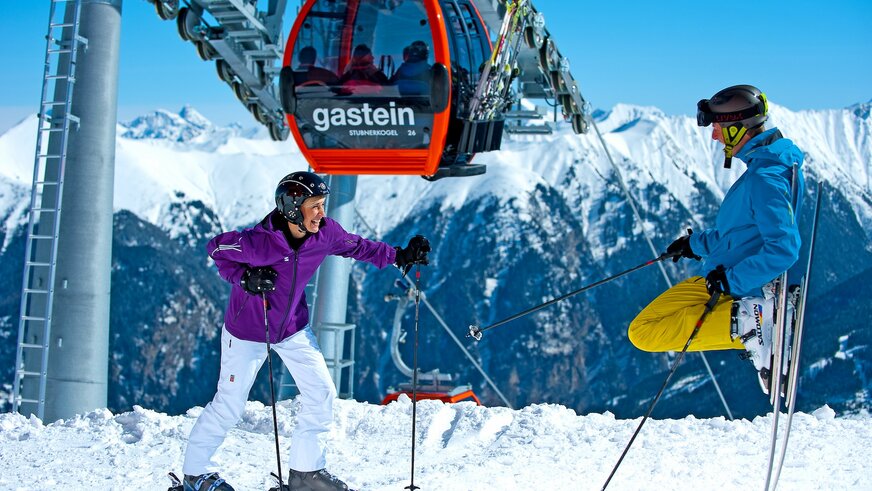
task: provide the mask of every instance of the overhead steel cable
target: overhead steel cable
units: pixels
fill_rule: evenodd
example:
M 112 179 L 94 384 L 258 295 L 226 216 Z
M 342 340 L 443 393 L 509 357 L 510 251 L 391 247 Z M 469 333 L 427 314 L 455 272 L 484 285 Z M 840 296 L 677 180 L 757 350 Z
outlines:
M 425 295 L 421 295 L 421 300 L 438 322 L 473 365 L 482 376 L 486 382 L 504 403 L 509 409 L 514 409 L 512 405 L 481 366 L 463 345 L 459 338 L 453 333 L 447 324 L 431 304 Z M 377 235 L 373 227 L 370 226 L 355 206 L 355 212 L 358 218 L 364 226 L 369 232 L 370 236 L 376 237 Z M 404 276 L 403 279 L 410 288 L 415 285 L 410 278 Z

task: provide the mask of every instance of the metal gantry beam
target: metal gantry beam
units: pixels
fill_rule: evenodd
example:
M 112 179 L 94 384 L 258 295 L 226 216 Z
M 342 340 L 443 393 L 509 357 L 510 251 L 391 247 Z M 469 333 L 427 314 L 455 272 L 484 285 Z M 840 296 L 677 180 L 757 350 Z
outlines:
M 156 6 L 157 15 L 166 20 L 175 20 L 179 36 L 193 44 L 199 57 L 205 61 L 213 61 L 219 78 L 227 84 L 237 98 L 252 114 L 257 121 L 268 128 L 271 138 L 277 141 L 285 140 L 289 134 L 281 104 L 277 95 L 275 80 L 280 70 L 283 57 L 284 38 L 281 31 L 287 0 L 269 0 L 267 11 L 258 11 L 256 1 L 246 0 L 148 0 Z

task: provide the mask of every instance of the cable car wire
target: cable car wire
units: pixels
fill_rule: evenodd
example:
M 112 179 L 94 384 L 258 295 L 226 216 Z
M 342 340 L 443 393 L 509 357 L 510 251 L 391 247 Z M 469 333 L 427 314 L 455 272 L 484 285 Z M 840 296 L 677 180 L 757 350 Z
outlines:
M 505 395 L 501 392 L 494 382 L 488 375 L 483 368 L 465 347 L 459 338 L 455 335 L 441 316 L 429 301 L 426 296 L 422 296 L 421 300 L 438 322 L 464 354 L 471 363 L 482 376 L 486 382 L 509 409 L 515 409 Z M 369 232 L 369 236 L 377 237 L 376 231 L 370 226 L 357 208 L 355 206 L 355 212 L 360 221 Z M 407 283 L 410 288 L 414 286 L 411 279 L 407 277 L 401 278 Z

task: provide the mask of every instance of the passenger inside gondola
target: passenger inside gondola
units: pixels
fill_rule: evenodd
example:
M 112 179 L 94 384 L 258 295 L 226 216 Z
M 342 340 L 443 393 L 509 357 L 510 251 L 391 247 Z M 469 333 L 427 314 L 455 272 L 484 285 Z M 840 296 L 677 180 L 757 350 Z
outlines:
M 293 74 L 294 78 L 294 82 L 296 86 L 318 85 L 325 85 L 330 86 L 337 85 L 339 81 L 339 77 L 332 71 L 315 65 L 317 58 L 317 51 L 312 46 L 306 46 L 301 49 L 298 55 L 299 64 Z
M 417 96 L 428 95 L 430 92 L 430 64 L 428 64 L 429 48 L 425 42 L 418 40 L 413 42 L 403 50 L 403 62 L 399 67 L 390 80 L 391 84 L 396 85 L 401 96 Z
M 387 76 L 374 64 L 374 58 L 371 49 L 362 43 L 353 48 L 352 57 L 348 67 L 343 75 L 339 79 L 339 83 L 349 92 L 353 94 L 378 94 L 383 86 L 389 83 Z

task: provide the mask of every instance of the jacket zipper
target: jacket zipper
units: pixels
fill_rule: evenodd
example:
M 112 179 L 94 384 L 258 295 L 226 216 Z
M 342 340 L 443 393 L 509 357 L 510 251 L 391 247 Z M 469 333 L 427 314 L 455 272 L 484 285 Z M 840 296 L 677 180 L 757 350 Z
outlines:
M 247 302 L 249 295 L 245 295 L 243 302 L 233 319 L 233 324 L 235 324 L 243 310 Z
M 292 280 L 292 288 L 291 288 L 288 300 L 288 304 L 281 323 L 280 322 L 280 327 L 282 333 L 285 328 L 285 323 L 287 320 L 291 309 L 296 288 L 297 269 L 299 253 L 299 249 L 298 251 L 294 251 L 293 273 Z

